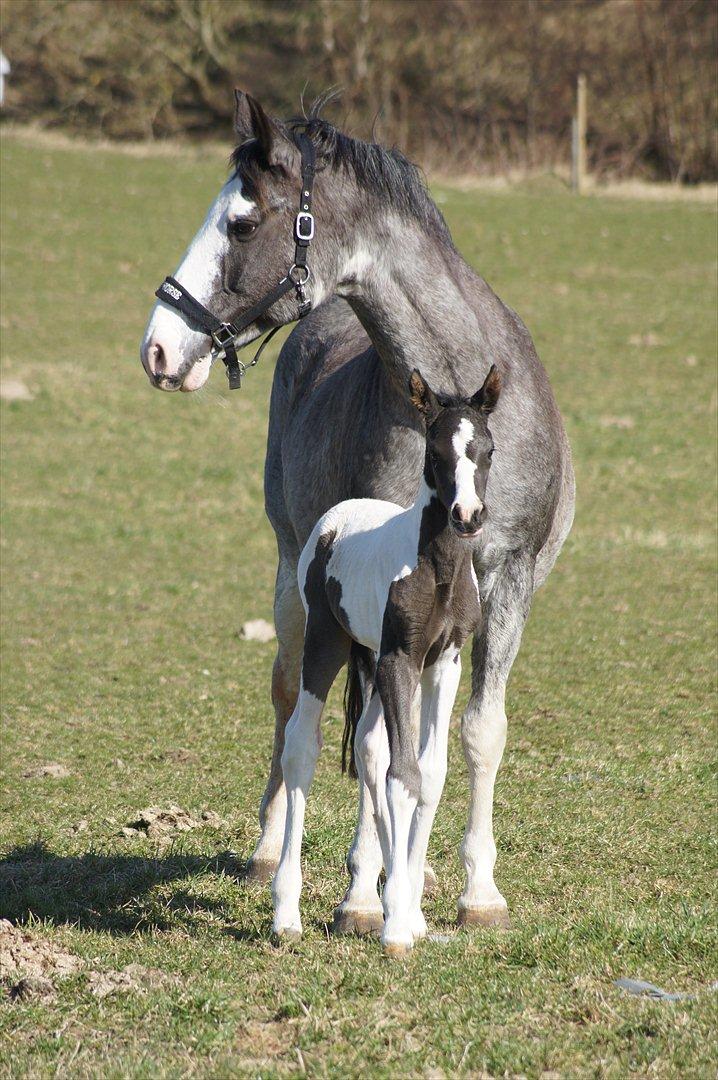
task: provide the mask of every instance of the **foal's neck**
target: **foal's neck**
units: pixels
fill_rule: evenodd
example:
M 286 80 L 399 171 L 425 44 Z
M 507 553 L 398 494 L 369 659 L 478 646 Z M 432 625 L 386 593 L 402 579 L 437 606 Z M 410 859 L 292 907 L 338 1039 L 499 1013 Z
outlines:
M 430 461 L 427 453 L 424 470 L 416 500 L 407 513 L 413 515 L 418 538 L 418 559 L 428 559 L 434 567 L 437 584 L 451 584 L 466 560 L 471 560 L 472 554 L 471 547 L 459 540 L 450 524 L 448 511 L 439 498 L 436 488 Z
M 460 256 L 447 237 L 435 231 L 428 233 L 418 221 L 373 208 L 360 238 L 354 237 L 345 254 L 336 291 L 347 299 L 367 331 L 387 371 L 403 389 L 412 370 L 418 368 L 438 392 L 463 395 L 475 389 L 476 372 L 486 354 L 486 319 L 478 320 L 476 308 L 480 300 L 490 306 L 497 298 Z

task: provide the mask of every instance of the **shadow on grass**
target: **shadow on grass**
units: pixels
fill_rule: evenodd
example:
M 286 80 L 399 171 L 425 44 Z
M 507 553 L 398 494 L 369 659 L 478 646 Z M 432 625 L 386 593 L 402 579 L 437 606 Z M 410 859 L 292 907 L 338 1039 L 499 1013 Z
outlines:
M 226 932 L 246 940 L 264 940 L 268 934 L 260 929 L 244 930 L 235 926 L 221 902 L 196 895 L 186 887 L 190 880 L 208 874 L 226 875 L 241 883 L 244 863 L 228 852 L 206 855 L 172 854 L 157 857 L 87 854 L 76 856 L 56 855 L 41 842 L 12 849 L 0 862 L 0 917 L 22 924 L 30 917 L 47 919 L 56 924 L 70 923 L 81 928 L 121 934 L 173 929 L 183 916 L 192 921 L 206 913 L 227 918 Z M 148 895 L 154 887 L 169 882 L 183 883 L 169 898 L 159 900 Z

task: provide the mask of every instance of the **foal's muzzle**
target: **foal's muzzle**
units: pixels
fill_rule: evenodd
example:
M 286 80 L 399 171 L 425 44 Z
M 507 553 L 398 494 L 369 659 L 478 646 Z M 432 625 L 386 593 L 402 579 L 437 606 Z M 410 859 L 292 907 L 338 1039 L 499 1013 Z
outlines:
M 451 524 L 457 536 L 463 539 L 471 539 L 477 537 L 486 518 L 487 514 L 486 506 L 482 506 L 469 514 L 465 513 L 460 506 L 455 505 L 451 508 L 450 515 Z

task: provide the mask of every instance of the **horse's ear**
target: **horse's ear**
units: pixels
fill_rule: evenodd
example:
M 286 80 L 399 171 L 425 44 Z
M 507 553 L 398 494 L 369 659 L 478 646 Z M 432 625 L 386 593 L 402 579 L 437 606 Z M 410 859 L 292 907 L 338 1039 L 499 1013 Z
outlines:
M 482 386 L 472 398 L 471 403 L 472 407 L 478 411 L 488 415 L 493 411 L 498 401 L 501 390 L 501 377 L 496 365 L 492 365 Z
M 427 424 L 431 424 L 438 414 L 441 407 L 437 397 L 422 377 L 418 369 L 414 369 L 410 377 L 409 385 L 410 401 L 425 418 Z
M 259 102 L 250 95 L 235 88 L 235 129 L 241 142 L 256 139 L 265 162 L 271 167 L 280 166 L 288 170 L 297 156 L 297 150 L 265 111 Z

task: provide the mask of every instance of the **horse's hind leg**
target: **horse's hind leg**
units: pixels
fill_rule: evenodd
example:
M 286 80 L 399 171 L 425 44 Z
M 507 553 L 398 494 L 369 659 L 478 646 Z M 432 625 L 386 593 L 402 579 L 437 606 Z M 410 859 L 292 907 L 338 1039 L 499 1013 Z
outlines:
M 278 647 L 272 675 L 272 700 L 275 712 L 274 742 L 269 776 L 259 811 L 261 835 L 245 871 L 245 880 L 261 882 L 269 881 L 275 872 L 281 853 L 285 827 L 286 807 L 286 793 L 282 775 L 281 758 L 284 747 L 286 726 L 296 705 L 299 688 L 305 617 L 297 584 L 296 564 L 292 559 L 280 558 L 275 591 L 274 613 Z
M 458 905 L 458 920 L 461 925 L 508 926 L 509 920 L 506 901 L 494 883 L 496 848 L 493 835 L 493 800 L 496 775 L 502 758 L 506 737 L 505 690 L 511 668 L 519 647 L 533 592 L 533 560 L 516 555 L 501 571 L 488 596 L 482 603 L 482 626 L 475 636 L 472 653 L 473 681 L 471 698 L 462 719 L 461 731 L 470 784 L 470 805 L 468 821 L 461 851 L 466 873 L 466 884 Z

